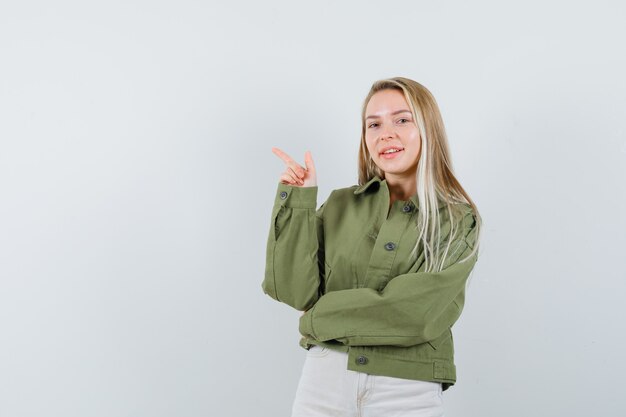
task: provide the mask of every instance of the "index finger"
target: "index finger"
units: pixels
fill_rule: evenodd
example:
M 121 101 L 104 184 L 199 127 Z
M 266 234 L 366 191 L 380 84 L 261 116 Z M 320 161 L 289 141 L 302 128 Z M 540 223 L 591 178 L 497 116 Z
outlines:
M 278 148 L 274 147 L 272 147 L 272 152 L 282 159 L 285 162 L 289 164 L 291 163 L 295 163 L 295 161 L 288 155 L 284 152 Z

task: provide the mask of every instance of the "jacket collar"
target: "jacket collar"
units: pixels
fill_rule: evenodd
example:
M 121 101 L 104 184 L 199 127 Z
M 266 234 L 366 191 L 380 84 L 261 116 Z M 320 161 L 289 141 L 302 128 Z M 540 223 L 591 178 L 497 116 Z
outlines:
M 364 192 L 370 188 L 374 188 L 377 192 L 381 185 L 387 187 L 386 179 L 382 179 L 377 175 L 373 176 L 368 182 L 359 186 L 354 190 L 354 194 L 356 195 L 360 194 Z M 415 194 L 410 197 L 410 201 L 412 202 L 414 207 L 418 207 L 418 203 L 417 194 Z
M 383 180 L 379 176 L 375 175 L 375 176 L 371 178 L 368 182 L 359 186 L 354 190 L 354 194 L 357 195 L 362 193 L 371 187 L 374 183 L 378 183 L 378 187 Z

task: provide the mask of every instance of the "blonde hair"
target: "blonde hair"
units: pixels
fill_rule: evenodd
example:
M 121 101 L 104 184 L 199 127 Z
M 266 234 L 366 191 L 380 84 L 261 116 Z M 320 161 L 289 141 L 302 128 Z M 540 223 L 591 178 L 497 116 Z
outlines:
M 463 262 L 478 252 L 482 220 L 476 206 L 454 175 L 447 137 L 438 105 L 430 91 L 416 81 L 401 77 L 395 77 L 374 82 L 362 105 L 362 130 L 358 161 L 359 185 L 365 184 L 376 175 L 384 180 L 385 174 L 373 161 L 369 153 L 365 139 L 366 130 L 365 113 L 369 101 L 374 94 L 382 90 L 389 89 L 397 90 L 403 93 L 415 120 L 421 137 L 421 149 L 416 173 L 418 202 L 419 206 L 416 227 L 419 231 L 418 241 L 410 254 L 414 255 L 421 243 L 424 249 L 425 272 L 436 272 L 444 269 L 446 258 L 452 242 L 456 238 L 467 210 L 462 208 L 463 204 L 470 206 L 475 221 L 476 237 L 475 242 L 467 242 L 474 247 L 469 255 L 458 262 Z M 450 221 L 450 232 L 446 241 L 442 241 L 440 210 L 445 205 Z

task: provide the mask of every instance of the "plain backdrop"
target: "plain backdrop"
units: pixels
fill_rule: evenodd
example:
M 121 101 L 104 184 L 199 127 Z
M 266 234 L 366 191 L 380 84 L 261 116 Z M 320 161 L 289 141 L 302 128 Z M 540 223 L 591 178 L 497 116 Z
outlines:
M 624 323 L 626 224 L 626 53 L 626 6 L 621 1 L 314 1 L 73 1 L 0 2 L 0 417 L 111 417 L 288 416 L 305 355 L 298 343 L 298 312 L 266 296 L 261 290 L 271 210 L 283 164 L 270 150 L 276 145 L 304 164 L 304 151 L 311 150 L 318 172 L 318 206 L 334 189 L 356 185 L 361 103 L 373 81 L 400 75 L 417 80 L 433 92 L 444 116 L 456 175 L 477 204 L 485 223 L 480 257 L 472 277 L 463 314 L 454 327 L 458 383 L 444 394 L 447 417 L 624 416 L 626 411 L 621 382 L 626 371 Z

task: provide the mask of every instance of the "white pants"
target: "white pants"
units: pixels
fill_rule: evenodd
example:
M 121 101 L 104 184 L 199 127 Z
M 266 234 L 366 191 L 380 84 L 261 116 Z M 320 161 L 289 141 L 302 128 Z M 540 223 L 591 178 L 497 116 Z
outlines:
M 292 408 L 292 417 L 440 417 L 444 416 L 442 397 L 442 388 L 440 383 L 366 374 L 347 369 L 348 353 L 334 350 L 314 345 L 308 350 Z

